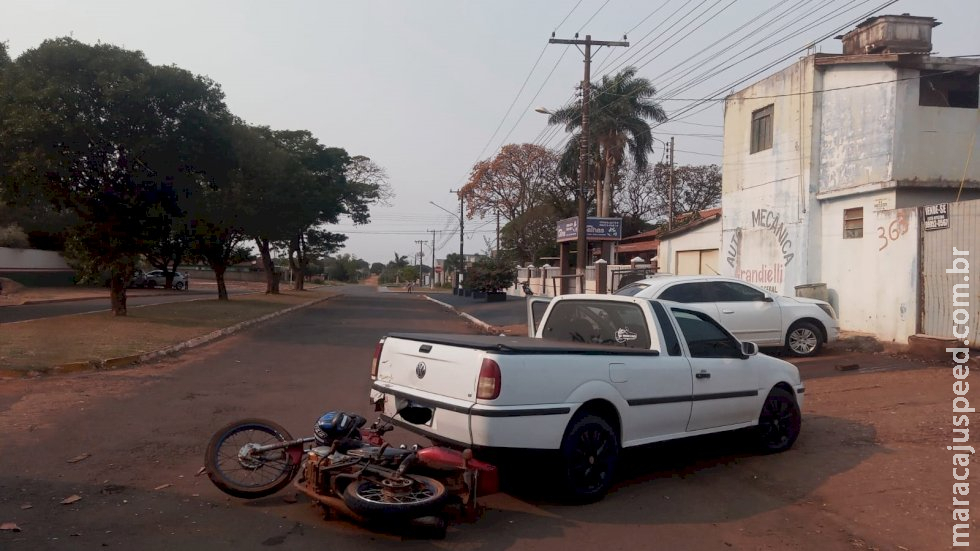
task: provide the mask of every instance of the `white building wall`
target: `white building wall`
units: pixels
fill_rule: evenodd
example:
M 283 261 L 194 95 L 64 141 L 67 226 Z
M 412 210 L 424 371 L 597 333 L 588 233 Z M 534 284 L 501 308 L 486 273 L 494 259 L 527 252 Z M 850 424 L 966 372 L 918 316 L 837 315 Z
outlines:
M 895 146 L 896 102 L 896 70 L 880 64 L 860 65 L 832 65 L 823 67 L 822 90 L 819 116 L 821 120 L 819 140 L 820 145 L 818 193 L 884 183 L 893 180 L 892 163 Z
M 707 250 L 720 250 L 722 240 L 722 224 L 720 219 L 703 225 L 693 230 L 668 239 L 661 239 L 658 251 L 658 256 L 667 265 L 661 264 L 661 271 L 677 273 L 676 266 L 677 252 L 682 251 Z M 710 266 L 719 273 L 721 273 L 721 266 Z M 719 256 L 719 265 L 723 260 Z
M 813 95 L 806 92 L 812 90 L 815 75 L 811 56 L 733 95 L 726 101 L 722 201 L 723 207 L 721 265 L 723 275 L 740 278 L 779 293 L 792 295 L 796 285 L 808 282 L 807 220 L 810 191 L 810 156 L 812 149 Z M 752 112 L 773 104 L 773 148 L 750 154 Z
M 0 269 L 13 270 L 70 270 L 70 267 L 60 253 L 53 251 L 0 247 Z
M 918 221 L 916 208 L 902 209 L 875 210 L 875 205 L 894 204 L 894 191 L 886 191 L 825 201 L 822 206 L 822 248 L 823 282 L 827 284 L 830 301 L 838 313 L 841 329 L 874 334 L 881 340 L 906 342 L 908 336 L 915 333 L 917 310 L 917 289 L 919 277 L 918 258 Z M 843 210 L 862 206 L 864 210 L 863 238 L 843 239 Z
M 895 78 L 904 79 L 897 83 L 897 103 L 893 179 L 901 181 L 910 181 L 944 183 L 958 185 L 967 168 L 966 179 L 975 182 L 980 181 L 980 162 L 965 163 L 970 154 L 971 141 L 980 123 L 980 113 L 977 109 L 927 106 L 919 106 L 919 70 L 900 69 Z M 972 142 L 973 148 L 972 156 L 975 161 L 980 151 L 978 142 Z

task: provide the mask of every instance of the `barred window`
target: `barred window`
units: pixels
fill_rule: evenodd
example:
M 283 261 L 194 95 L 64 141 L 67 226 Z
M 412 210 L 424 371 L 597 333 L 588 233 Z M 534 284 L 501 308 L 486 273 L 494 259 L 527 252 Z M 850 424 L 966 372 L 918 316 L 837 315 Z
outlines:
M 863 238 L 863 207 L 856 207 L 858 208 L 845 209 L 843 213 L 843 236 L 845 239 L 852 238 Z

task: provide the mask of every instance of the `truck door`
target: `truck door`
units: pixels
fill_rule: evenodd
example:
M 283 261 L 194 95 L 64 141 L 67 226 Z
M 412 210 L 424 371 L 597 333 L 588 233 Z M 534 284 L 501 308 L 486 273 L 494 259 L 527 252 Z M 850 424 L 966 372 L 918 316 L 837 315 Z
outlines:
M 743 423 L 751 421 L 759 416 L 758 379 L 754 362 L 744 359 L 740 343 L 717 322 L 702 312 L 677 308 L 670 308 L 677 322 L 690 357 L 693 379 L 692 408 L 687 430 L 692 431 Z

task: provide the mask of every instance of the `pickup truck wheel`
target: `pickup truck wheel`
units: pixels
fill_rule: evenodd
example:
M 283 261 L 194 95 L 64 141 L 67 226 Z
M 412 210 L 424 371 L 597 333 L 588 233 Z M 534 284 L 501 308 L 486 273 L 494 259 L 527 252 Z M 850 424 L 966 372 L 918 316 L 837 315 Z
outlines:
M 801 413 L 795 398 L 791 393 L 781 388 L 773 388 L 764 402 L 757 427 L 759 443 L 763 450 L 768 453 L 777 453 L 789 449 L 795 442 L 800 432 L 801 426 Z
M 583 503 L 598 501 L 606 494 L 612 484 L 619 456 L 620 446 L 616 433 L 607 421 L 599 416 L 588 414 L 574 419 L 570 424 L 563 439 L 560 451 L 563 463 L 563 481 L 567 497 L 573 501 Z
M 803 357 L 812 356 L 818 354 L 821 349 L 823 340 L 822 334 L 818 328 L 811 323 L 807 322 L 797 322 L 790 327 L 786 337 L 786 348 L 792 356 Z

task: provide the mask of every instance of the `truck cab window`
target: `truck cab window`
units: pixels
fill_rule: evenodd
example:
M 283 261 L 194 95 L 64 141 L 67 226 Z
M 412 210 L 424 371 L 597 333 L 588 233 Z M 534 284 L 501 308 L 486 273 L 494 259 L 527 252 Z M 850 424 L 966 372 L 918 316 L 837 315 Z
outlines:
M 634 304 L 607 303 L 596 301 L 569 301 L 556 304 L 548 318 L 542 333 L 543 338 L 554 340 L 592 344 L 601 344 L 644 349 L 650 349 L 650 332 L 641 308 Z
M 742 358 L 740 343 L 707 315 L 699 312 L 678 309 L 674 308 L 672 312 L 677 320 L 692 357 L 699 358 Z

